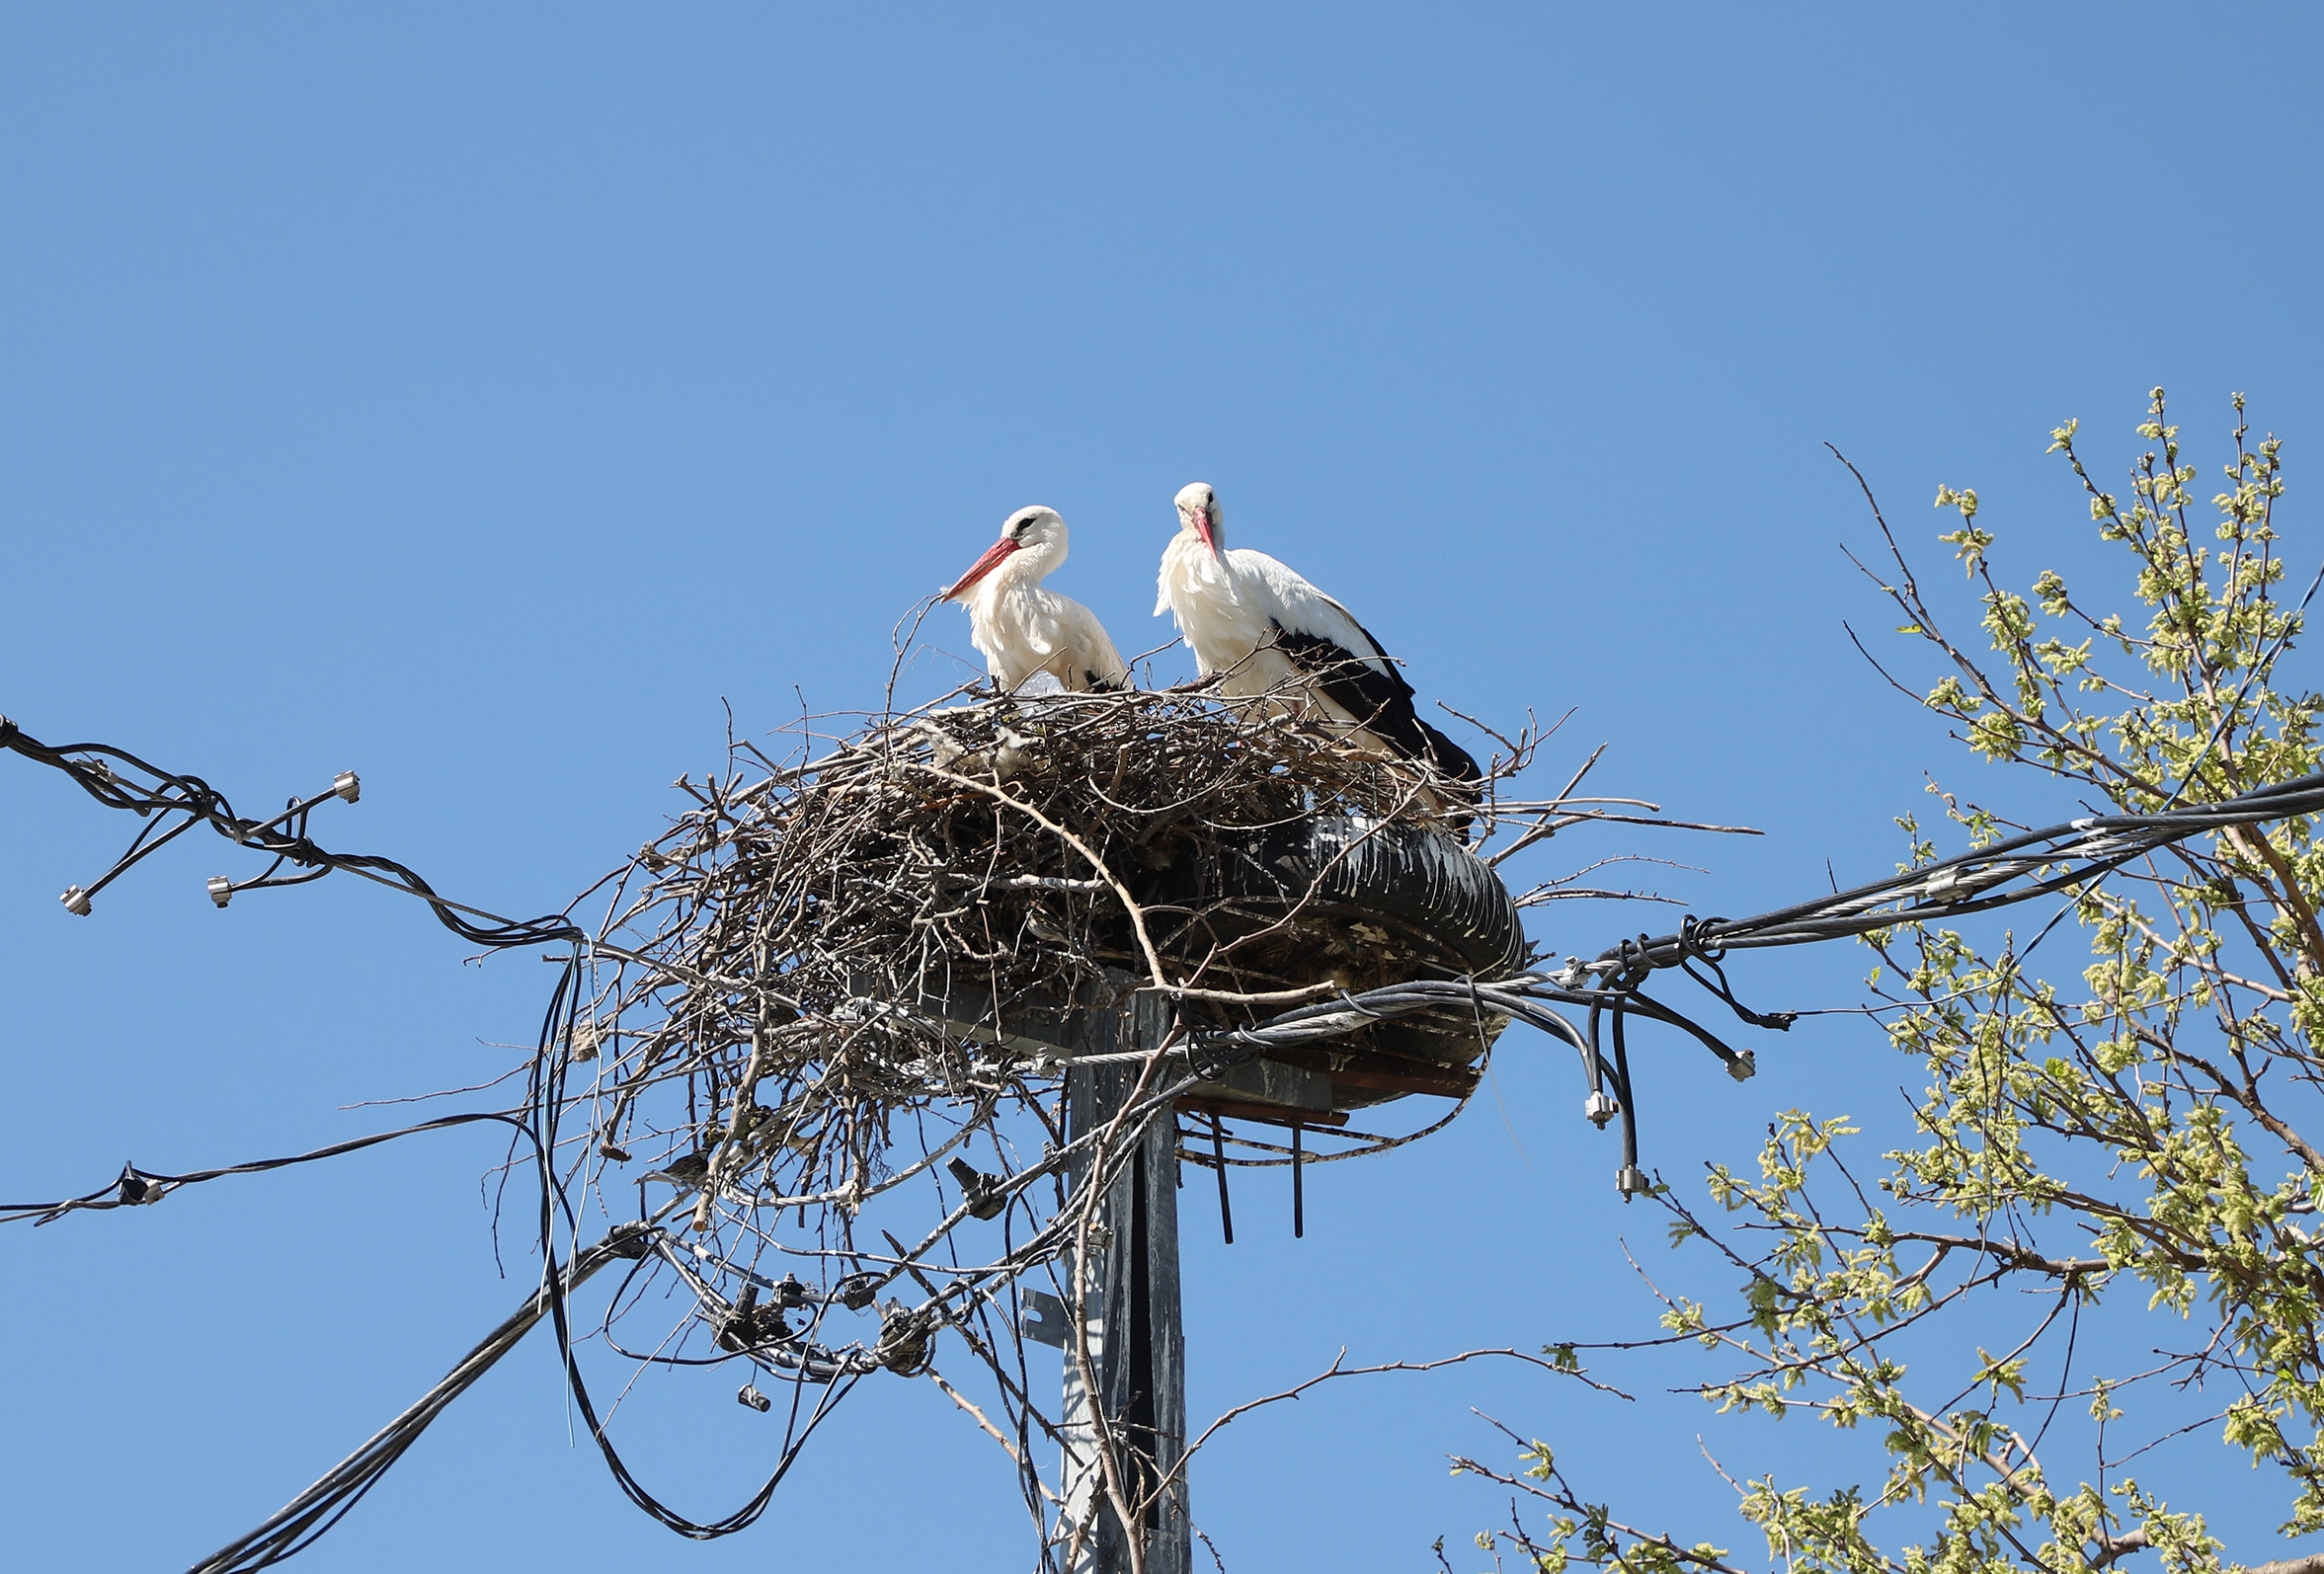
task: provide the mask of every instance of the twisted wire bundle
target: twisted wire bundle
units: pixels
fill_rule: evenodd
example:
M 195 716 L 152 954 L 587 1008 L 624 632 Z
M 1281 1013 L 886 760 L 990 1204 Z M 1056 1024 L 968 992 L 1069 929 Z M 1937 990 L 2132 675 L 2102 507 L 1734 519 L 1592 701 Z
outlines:
M 137 814 L 144 826 L 106 875 L 65 895 L 72 911 L 169 840 L 200 825 L 273 860 L 256 879 L 210 883 L 213 898 L 346 871 L 416 897 L 462 939 L 489 947 L 569 946 L 518 1109 L 456 1116 L 286 1157 L 173 1175 L 135 1168 L 78 1198 L 0 1206 L 0 1222 L 157 1203 L 190 1184 L 331 1157 L 405 1136 L 483 1123 L 508 1129 L 537 1173 L 542 1286 L 428 1395 L 260 1528 L 197 1566 L 204 1574 L 263 1569 L 334 1525 L 444 1407 L 540 1320 L 554 1323 L 581 1412 L 625 1493 L 681 1535 L 723 1535 L 754 1521 L 831 1406 L 868 1373 L 926 1371 L 937 1333 L 952 1329 L 994 1377 L 1037 1516 L 1032 1442 L 1057 1430 L 1016 1379 L 1019 1288 L 1046 1273 L 1089 1221 L 1069 1207 L 1068 1175 L 1090 1197 L 1127 1163 L 1140 1131 L 1239 1061 L 1333 1042 L 1410 1013 L 1469 1011 L 1530 1022 L 1576 1049 L 1597 1119 L 1624 1122 L 1623 1191 L 1643 1190 L 1625 1023 L 1643 1017 L 1689 1033 L 1740 1078 L 1752 1060 L 1645 988 L 1659 973 L 1681 970 L 1752 1026 L 1784 1028 L 1792 1016 L 1744 1006 L 1723 968 L 1726 955 L 1971 914 L 2087 888 L 2136 857 L 2193 835 L 2324 811 L 2324 774 L 2207 805 L 2073 820 L 1850 890 L 1741 919 L 1705 918 L 1509 977 L 1426 977 L 1300 976 L 1283 965 L 1301 914 L 1162 879 L 1213 839 L 1323 814 L 1443 829 L 1444 811 L 1415 773 L 1330 737 L 1181 692 L 989 701 L 873 718 L 786 762 L 744 745 L 719 778 L 680 782 L 693 806 L 597 888 L 607 906 L 594 932 L 565 912 L 518 922 L 448 899 L 400 862 L 328 850 L 307 833 L 314 811 L 355 794 L 353 775 L 264 821 L 245 817 L 200 777 L 169 773 L 110 745 L 46 746 L 0 717 L 0 748 L 62 772 L 99 802 Z M 629 1472 L 591 1394 L 575 1347 L 594 1338 L 641 1363 L 745 1364 L 793 1387 L 771 1474 L 733 1515 L 701 1523 L 671 1510 Z M 1137 1065 L 1135 1088 L 1116 1119 L 1084 1133 L 1064 1130 L 1057 1055 L 1006 1031 L 1018 1017 L 1047 1013 L 1068 1038 L 1139 988 L 1175 1000 L 1180 1025 L 1162 1044 L 1082 1058 Z M 686 1322 L 653 1347 L 628 1350 L 618 1326 L 658 1277 L 681 1291 Z M 595 1327 L 574 1320 L 570 1292 L 617 1261 L 630 1266 Z M 1479 829 L 1536 839 L 1560 823 L 1497 810 L 1487 795 Z M 593 1198 L 623 1222 L 585 1245 L 580 1219 Z

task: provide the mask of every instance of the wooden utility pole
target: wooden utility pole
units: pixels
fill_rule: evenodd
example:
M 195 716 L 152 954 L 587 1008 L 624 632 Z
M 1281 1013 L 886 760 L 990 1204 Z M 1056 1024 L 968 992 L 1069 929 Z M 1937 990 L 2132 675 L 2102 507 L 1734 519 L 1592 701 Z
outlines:
M 1027 1290 L 1022 1336 L 1064 1350 L 1062 1546 L 1076 1544 L 1075 1526 L 1089 1527 L 1065 1574 L 1130 1574 L 1134 1539 L 1144 1574 L 1191 1574 L 1191 1530 L 1182 1462 L 1187 1442 L 1177 1206 L 1178 1174 L 1176 1112 L 1165 1108 L 1126 1139 L 1134 1149 L 1098 1200 L 1083 1306 L 1072 1308 L 1044 1292 Z M 1092 1064 L 1085 1058 L 1159 1049 L 1170 1036 L 1175 1005 L 1161 993 L 1135 992 L 1135 980 L 1117 974 L 1107 981 L 1128 1003 L 1102 1003 L 1093 990 L 1071 1003 L 1020 1004 L 1003 1016 L 973 984 L 922 994 L 913 1004 L 959 1036 L 1066 1064 L 1067 1136 L 1072 1140 L 1117 1117 L 1139 1085 L 1142 1067 L 1137 1062 Z M 1193 1090 L 1201 1107 L 1333 1125 L 1331 1077 L 1263 1058 L 1230 1066 Z M 1127 1500 L 1145 1505 L 1138 1525 L 1125 1527 L 1113 1507 L 1101 1442 L 1113 1442 L 1112 1467 Z M 1069 1167 L 1067 1214 L 1079 1214 L 1093 1181 L 1091 1157 L 1083 1155 Z M 1070 1248 L 1060 1264 L 1059 1283 L 1071 1293 L 1076 1265 Z M 1075 1335 L 1086 1341 L 1087 1373 Z
M 1164 1108 L 1134 1138 L 1134 1152 L 1099 1200 L 1079 1322 L 1088 1351 L 1086 1371 L 1076 1347 L 1069 1309 L 1064 1369 L 1065 1525 L 1069 1539 L 1076 1525 L 1091 1526 L 1068 1574 L 1124 1574 L 1133 1567 L 1128 1542 L 1138 1540 L 1144 1574 L 1191 1574 L 1191 1537 L 1185 1480 L 1178 1472 L 1186 1444 L 1184 1362 L 1177 1222 L 1176 1114 Z M 1114 1118 L 1138 1083 L 1138 1064 L 1071 1064 L 1067 1077 L 1069 1136 L 1079 1136 Z M 1086 1053 L 1158 1047 L 1169 1031 L 1170 1001 L 1157 994 L 1140 994 L 1123 1010 L 1091 1012 Z M 1126 1499 L 1146 1505 L 1139 1526 L 1124 1526 L 1113 1509 L 1099 1454 L 1101 1427 L 1114 1442 L 1113 1466 Z M 1072 1207 L 1079 1208 L 1094 1178 L 1086 1158 L 1071 1171 Z

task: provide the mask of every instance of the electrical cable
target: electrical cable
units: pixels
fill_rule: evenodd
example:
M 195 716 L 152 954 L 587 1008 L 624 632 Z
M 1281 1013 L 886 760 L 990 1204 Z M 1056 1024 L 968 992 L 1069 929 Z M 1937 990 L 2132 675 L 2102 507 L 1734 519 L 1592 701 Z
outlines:
M 127 851 L 89 887 L 68 889 L 63 898 L 69 910 L 85 915 L 93 897 L 150 853 L 193 826 L 205 824 L 227 839 L 276 857 L 268 872 L 248 882 L 212 881 L 211 894 L 221 906 L 238 891 L 301 883 L 341 869 L 425 900 L 441 923 L 468 942 L 498 949 L 562 941 L 586 943 L 585 933 L 562 913 L 516 921 L 444 899 L 413 869 L 386 857 L 330 852 L 305 835 L 306 819 L 313 809 L 334 798 L 354 803 L 361 786 L 353 772 L 342 773 L 329 792 L 293 802 L 283 813 L 264 822 L 239 818 L 226 798 L 199 777 L 170 773 L 117 747 L 100 744 L 46 745 L 25 734 L 17 723 L 0 715 L 0 748 L 60 771 L 101 804 L 144 816 L 162 816 L 142 829 Z M 284 861 L 311 872 L 280 881 L 269 878 Z M 155 828 L 176 813 L 188 819 L 158 835 Z M 151 780 L 142 782 L 117 768 L 116 763 Z
M 342 870 L 420 899 L 457 936 L 490 949 L 570 943 L 534 1048 L 521 1111 L 462 1113 L 280 1158 L 169 1176 L 128 1165 L 104 1189 L 55 1202 L 0 1205 L 0 1222 L 48 1222 L 67 1213 L 149 1204 L 186 1185 L 322 1160 L 425 1132 L 483 1122 L 506 1124 L 532 1150 L 542 1284 L 427 1394 L 260 1527 L 196 1566 L 193 1574 L 250 1574 L 297 1553 L 340 1521 L 444 1408 L 544 1318 L 554 1325 L 569 1393 L 623 1494 L 662 1525 L 692 1539 L 724 1536 L 756 1522 L 822 1419 L 872 1369 L 915 1370 L 933 1327 L 964 1317 L 1062 1248 L 1057 1220 L 987 1269 L 962 1270 L 919 1308 L 891 1303 L 877 1348 L 819 1344 L 822 1310 L 800 1331 L 768 1335 L 754 1326 L 731 1353 L 796 1384 L 779 1458 L 762 1485 L 728 1516 L 699 1522 L 669 1508 L 636 1478 L 607 1434 L 575 1354 L 569 1296 L 610 1261 L 659 1259 L 687 1284 L 699 1318 L 717 1328 L 734 1324 L 766 1279 L 719 1258 L 703 1257 L 754 1286 L 730 1302 L 655 1221 L 681 1201 L 585 1246 L 557 1159 L 583 1002 L 582 976 L 597 955 L 646 962 L 590 937 L 564 912 L 518 921 L 445 898 L 416 872 L 391 858 L 328 851 L 306 833 L 310 815 L 332 797 L 353 804 L 361 789 L 352 772 L 267 821 L 247 820 L 201 778 L 170 773 L 111 745 L 44 745 L 0 716 L 0 748 L 60 771 L 100 803 L 147 821 L 127 848 L 91 886 L 65 892 L 67 909 L 86 915 L 92 897 L 158 849 L 200 824 L 272 859 L 255 879 L 209 882 L 220 906 L 241 891 L 299 884 Z M 1297 1007 L 1246 1027 L 1195 1029 L 1167 1049 L 1077 1057 L 1077 1063 L 1183 1061 L 1115 1124 L 1140 1131 L 1199 1081 L 1270 1052 L 1339 1039 L 1370 1024 L 1424 1012 L 1521 1020 L 1572 1046 L 1581 1057 L 1591 1121 L 1622 1120 L 1620 1190 L 1626 1199 L 1651 1188 L 1640 1167 L 1629 1018 L 1672 1026 L 1702 1043 L 1734 1078 L 1750 1077 L 1755 1061 L 1643 988 L 1656 972 L 1676 968 L 1751 1027 L 1787 1030 L 1798 1013 L 1757 1011 L 1738 998 L 1723 965 L 1731 952 L 1847 938 L 1899 924 L 1960 918 L 2056 893 L 2081 893 L 2133 859 L 2194 835 L 2324 811 L 2324 774 L 2314 774 L 2213 804 L 2073 820 L 1848 890 L 1741 919 L 1687 916 L 1673 934 L 1625 938 L 1593 959 L 1507 977 L 1414 980 Z M 860 1307 L 882 1287 L 912 1266 L 968 1214 L 966 1200 L 920 1248 L 903 1249 L 893 1270 L 851 1273 L 813 1302 Z M 1087 1144 L 1077 1138 L 993 1187 L 1005 1208 Z M 1295 1231 L 1304 1221 L 1302 1128 L 1292 1124 Z M 1232 1240 L 1219 1126 L 1213 1122 L 1224 1226 Z M 1578 1026 L 1560 1007 L 1587 1011 Z M 821 1390 L 801 1416 L 807 1386 Z

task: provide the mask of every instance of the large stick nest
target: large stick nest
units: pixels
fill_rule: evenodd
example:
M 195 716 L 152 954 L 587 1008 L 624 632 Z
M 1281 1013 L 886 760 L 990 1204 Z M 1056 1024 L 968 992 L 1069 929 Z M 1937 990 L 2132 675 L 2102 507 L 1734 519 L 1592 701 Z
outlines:
M 1519 962 L 1514 913 L 1488 875 L 1492 909 L 1460 933 L 1343 894 L 1350 863 L 1390 848 L 1439 864 L 1468 860 L 1460 838 L 1475 810 L 1416 767 L 1286 715 L 1281 705 L 1226 704 L 1181 690 L 999 699 L 877 718 L 818 755 L 781 763 L 740 745 L 722 778 L 680 783 L 698 802 L 619 874 L 604 939 L 640 958 L 600 990 L 588 1048 L 607 1053 L 605 1144 L 629 1141 L 639 1093 L 683 1082 L 691 1125 L 727 1182 L 756 1169 L 774 1195 L 838 1200 L 879 1189 L 894 1116 L 939 1108 L 972 1128 L 1055 1070 L 1008 1042 L 1015 1023 L 1044 1022 L 1055 1039 L 1077 1009 L 1117 1002 L 1130 987 L 1167 987 L 1191 1024 L 1253 1020 L 1298 999 L 1421 977 L 1491 973 Z M 1466 1063 L 1497 1025 L 1402 1023 L 1348 1052 Z

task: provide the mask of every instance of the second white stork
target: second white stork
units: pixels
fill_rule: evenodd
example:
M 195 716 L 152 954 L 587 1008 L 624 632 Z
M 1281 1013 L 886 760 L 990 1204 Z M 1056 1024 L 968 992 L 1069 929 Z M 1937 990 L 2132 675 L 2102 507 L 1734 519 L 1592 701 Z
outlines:
M 960 601 L 970 611 L 972 644 L 987 660 L 988 669 L 1003 692 L 1012 692 L 1041 672 L 1049 672 L 1070 691 L 1127 688 L 1129 670 L 1098 619 L 1083 604 L 1045 589 L 1042 583 L 1068 556 L 1069 531 L 1055 510 L 1032 505 L 1007 516 L 999 539 L 940 598 Z
M 1475 782 L 1481 774 L 1473 756 L 1414 711 L 1414 691 L 1381 645 L 1341 604 L 1281 562 L 1254 549 L 1226 549 L 1216 490 L 1197 481 L 1180 490 L 1175 499 L 1180 527 L 1162 558 L 1156 615 L 1170 610 L 1204 676 L 1223 674 L 1222 693 L 1249 696 L 1295 689 L 1327 719 L 1358 728 L 1408 758 L 1425 762 L 1453 781 Z

